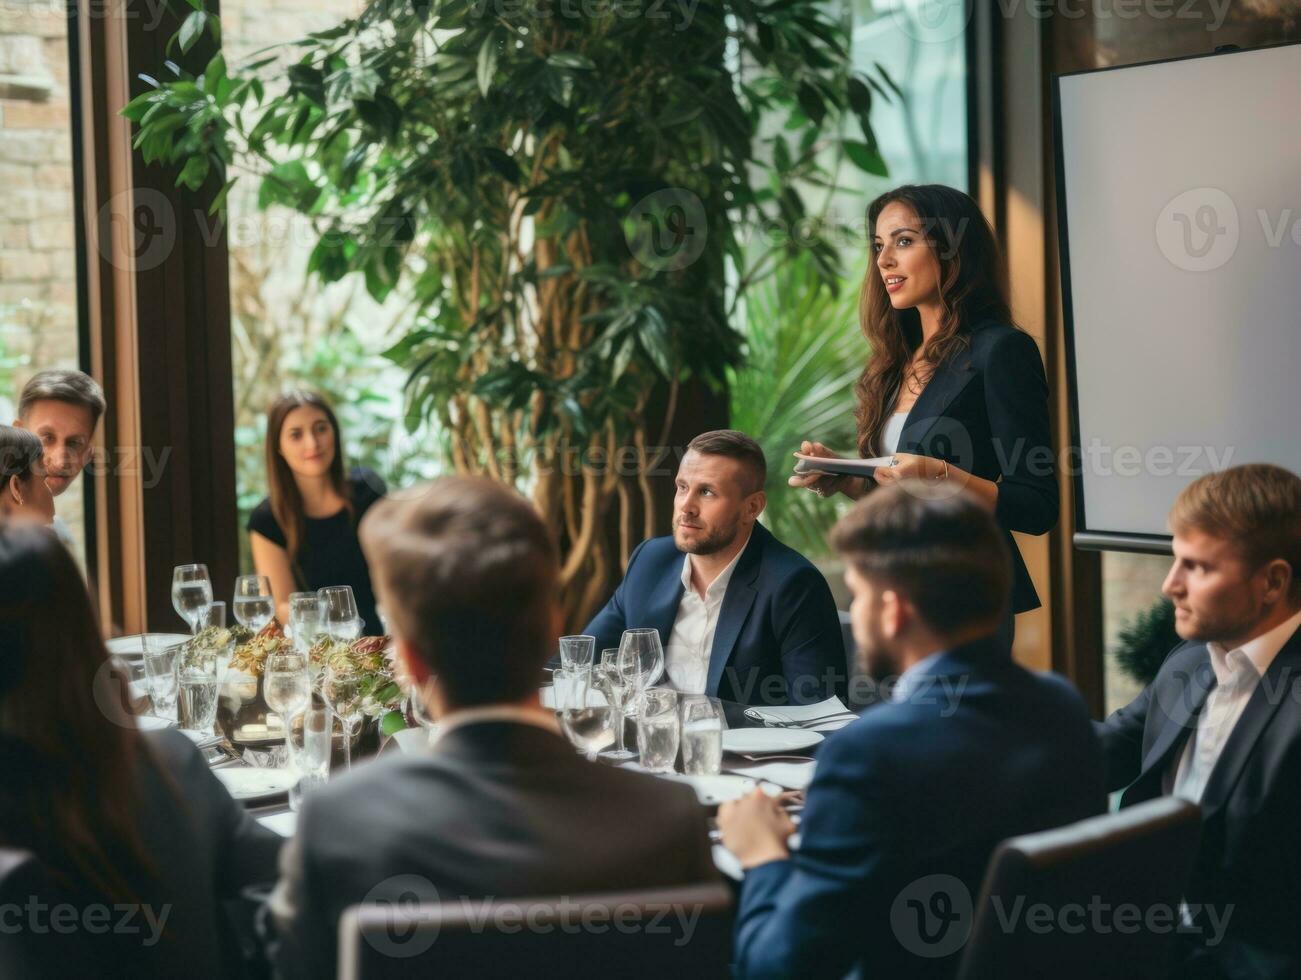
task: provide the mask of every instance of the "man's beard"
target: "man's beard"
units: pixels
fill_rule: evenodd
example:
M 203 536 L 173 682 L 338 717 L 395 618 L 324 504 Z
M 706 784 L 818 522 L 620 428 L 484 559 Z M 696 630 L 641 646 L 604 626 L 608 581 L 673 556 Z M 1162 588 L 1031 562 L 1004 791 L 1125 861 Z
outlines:
M 739 530 L 739 519 L 733 521 L 731 525 L 716 528 L 704 538 L 700 539 L 693 545 L 689 547 L 679 544 L 679 550 L 692 554 L 704 556 L 714 554 L 725 549 L 734 542 Z M 680 519 L 675 519 L 673 527 L 676 543 L 676 537 Z

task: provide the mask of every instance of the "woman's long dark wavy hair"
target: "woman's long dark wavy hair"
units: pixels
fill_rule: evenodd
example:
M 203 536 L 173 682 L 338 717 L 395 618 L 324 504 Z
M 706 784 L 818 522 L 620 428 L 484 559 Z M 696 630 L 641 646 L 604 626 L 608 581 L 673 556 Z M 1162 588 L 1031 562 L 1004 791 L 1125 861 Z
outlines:
M 942 318 L 940 330 L 925 344 L 923 377 L 928 377 L 938 365 L 967 347 L 972 326 L 986 319 L 1012 324 L 1005 263 L 991 228 L 972 197 L 945 185 L 904 185 L 880 195 L 867 208 L 868 243 L 873 255 L 859 293 L 859 325 L 870 347 L 869 359 L 855 386 L 858 451 L 865 458 L 879 455 L 881 430 L 898 399 L 909 365 L 923 339 L 918 309 L 894 309 L 875 261 L 874 235 L 878 218 L 886 206 L 898 201 L 915 211 L 926 243 L 933 249 L 939 264 L 939 284 Z
M 329 469 L 329 476 L 332 487 L 344 500 L 351 514 L 352 504 L 350 489 L 346 479 L 342 437 L 336 415 L 324 397 L 313 391 L 299 389 L 285 393 L 274 402 L 268 412 L 265 451 L 269 497 L 272 513 L 284 534 L 291 563 L 295 562 L 305 534 L 305 518 L 302 497 L 293 473 L 279 448 L 282 428 L 289 413 L 300 407 L 313 407 L 323 412 L 332 428 L 335 442 L 334 456 Z
M 0 760 L 5 786 L 0 795 L 0 845 L 32 851 L 58 880 L 116 901 L 134 901 L 131 882 L 153 874 L 153 866 L 137 830 L 138 766 L 147 761 L 147 748 L 126 711 L 122 679 L 108 668 L 108 656 L 87 589 L 72 558 L 50 530 L 26 524 L 0 524 Z

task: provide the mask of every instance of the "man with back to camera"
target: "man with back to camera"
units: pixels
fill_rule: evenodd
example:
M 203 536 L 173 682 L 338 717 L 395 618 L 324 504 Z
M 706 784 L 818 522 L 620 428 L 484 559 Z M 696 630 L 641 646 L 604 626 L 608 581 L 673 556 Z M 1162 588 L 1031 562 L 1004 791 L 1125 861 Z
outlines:
M 807 559 L 779 541 L 757 521 L 765 506 L 766 460 L 757 442 L 734 429 L 702 433 L 689 443 L 676 477 L 672 535 L 644 541 L 631 555 L 625 577 L 604 609 L 586 626 L 585 633 L 596 637 L 596 651 L 618 646 L 624 629 L 656 628 L 665 652 L 665 684 L 685 693 L 702 694 L 751 705 L 817 702 L 838 693 L 843 699 L 846 682 L 845 645 L 834 600 L 823 576 Z
M 1301 939 L 1295 921 L 1301 906 L 1301 853 L 1295 842 L 1301 823 L 1301 577 L 1301 477 L 1274 465 L 1252 464 L 1202 476 L 1179 493 L 1170 513 L 1174 559 L 1161 591 L 1174 603 L 1176 631 L 1184 642 L 1173 648 L 1150 685 L 1132 702 L 1095 726 L 1105 751 L 1108 790 L 1124 789 L 1122 807 L 1171 793 L 1201 805 L 1203 822 L 1200 850 L 1186 892 L 1180 935 L 1180 976 L 1278 978 L 1301 976 Z
M 795 828 L 780 806 L 760 791 L 723 806 L 717 816 L 724 843 L 746 870 L 739 901 L 734 962 L 737 977 L 841 978 L 854 966 L 863 977 L 951 977 L 966 938 L 949 920 L 935 935 L 909 917 L 908 903 L 925 907 L 974 905 L 990 856 L 1001 840 L 1095 816 L 1105 809 L 1100 752 L 1084 704 L 1069 683 L 1056 675 L 1032 673 L 1011 661 L 995 636 L 1010 594 L 1011 560 L 1005 540 L 989 511 L 964 492 L 933 499 L 934 484 L 910 481 L 878 489 L 855 505 L 833 530 L 832 544 L 846 559 L 854 636 L 866 669 L 876 680 L 898 677 L 889 701 L 874 706 L 819 746 L 815 774 L 807 790 L 799 850 L 791 855 L 786 842 Z
M 88 375 L 77 370 L 51 369 L 39 372 L 31 377 L 21 392 L 15 426 L 30 430 L 40 439 L 44 448 L 45 482 L 54 497 L 61 496 L 83 471 L 92 457 L 94 432 L 107 406 L 100 385 Z M 66 524 L 56 515 L 53 528 L 65 545 L 70 540 Z
M 397 663 L 440 724 L 436 743 L 427 754 L 386 756 L 338 776 L 305 801 L 295 835 L 281 856 L 282 878 L 269 904 L 280 941 L 273 958 L 283 976 L 309 978 L 336 976 L 337 923 L 344 909 L 361 901 L 401 901 L 415 877 L 428 886 L 425 901 L 582 894 L 676 886 L 716 880 L 704 814 L 691 788 L 646 774 L 586 761 L 560 733 L 555 713 L 540 706 L 539 687 L 543 666 L 557 639 L 560 620 L 558 556 L 552 536 L 530 504 L 517 493 L 485 478 L 448 477 L 375 503 L 360 524 L 361 541 L 391 627 Z

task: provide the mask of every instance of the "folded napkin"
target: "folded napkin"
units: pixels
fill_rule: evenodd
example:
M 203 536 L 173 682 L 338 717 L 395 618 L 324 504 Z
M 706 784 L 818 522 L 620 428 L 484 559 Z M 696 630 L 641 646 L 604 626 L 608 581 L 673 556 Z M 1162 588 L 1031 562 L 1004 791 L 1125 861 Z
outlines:
M 856 718 L 838 697 L 833 696 L 823 701 L 808 705 L 788 705 L 777 707 L 754 707 L 746 709 L 746 716 L 753 719 L 779 724 L 789 723 L 794 727 L 820 732 L 836 730 L 852 722 Z

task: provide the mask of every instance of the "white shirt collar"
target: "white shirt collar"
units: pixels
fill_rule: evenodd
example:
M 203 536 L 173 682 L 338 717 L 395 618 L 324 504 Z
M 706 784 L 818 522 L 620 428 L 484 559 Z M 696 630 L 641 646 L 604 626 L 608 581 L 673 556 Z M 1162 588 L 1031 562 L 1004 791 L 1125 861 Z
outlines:
M 1227 685 L 1235 673 L 1250 664 L 1258 677 L 1263 677 L 1282 648 L 1301 625 L 1301 610 L 1298 613 L 1268 632 L 1257 637 L 1237 648 L 1227 649 L 1220 643 L 1212 641 L 1207 644 L 1213 669 L 1219 685 Z
M 512 704 L 492 704 L 455 710 L 439 718 L 435 743 L 457 728 L 488 722 L 506 721 L 535 726 L 559 735 L 560 729 L 554 712 L 539 706 Z
M 722 595 L 725 591 L 739 561 L 753 539 L 753 529 L 751 534 L 741 549 L 706 589 L 705 600 L 710 600 Z M 684 556 L 681 578 L 684 588 L 688 592 L 693 592 L 692 583 L 692 555 L 689 553 Z

